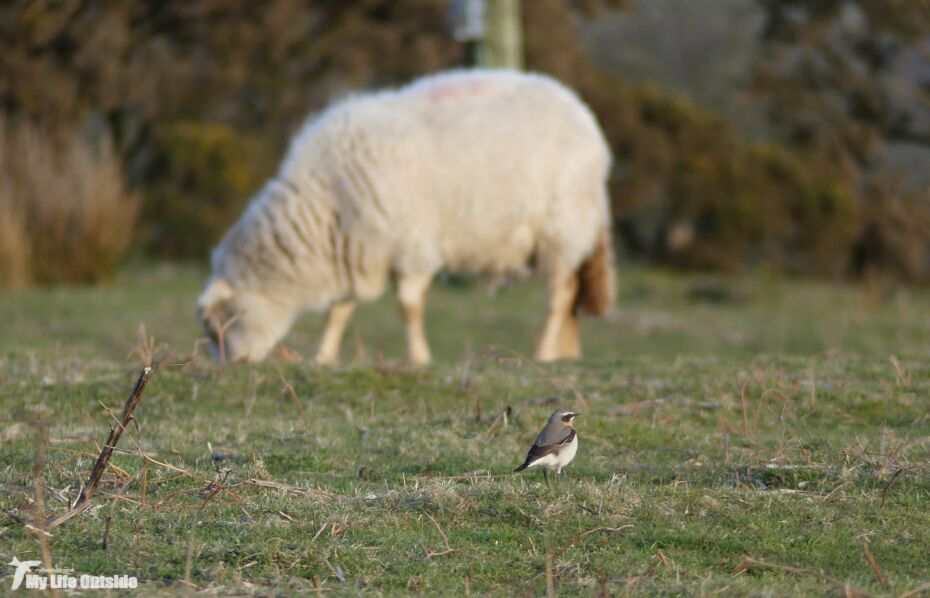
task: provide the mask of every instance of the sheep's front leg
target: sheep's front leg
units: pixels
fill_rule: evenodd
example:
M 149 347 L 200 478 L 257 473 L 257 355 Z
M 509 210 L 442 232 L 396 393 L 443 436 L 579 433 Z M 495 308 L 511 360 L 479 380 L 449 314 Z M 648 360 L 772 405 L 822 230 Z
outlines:
M 354 310 L 356 303 L 352 300 L 349 300 L 333 304 L 330 308 L 325 329 L 315 360 L 322 365 L 335 365 L 339 359 L 340 346 L 342 337 L 347 324 Z
M 549 308 L 546 320 L 536 348 L 535 358 L 540 361 L 552 361 L 563 358 L 571 358 L 576 357 L 581 353 L 578 345 L 577 320 L 573 310 L 575 298 L 578 291 L 579 282 L 573 271 L 560 271 L 551 272 L 549 279 Z
M 432 277 L 428 275 L 401 275 L 398 280 L 397 291 L 403 315 L 405 321 L 409 362 L 419 365 L 429 364 L 431 358 L 430 352 L 424 331 L 423 314 L 425 295 Z

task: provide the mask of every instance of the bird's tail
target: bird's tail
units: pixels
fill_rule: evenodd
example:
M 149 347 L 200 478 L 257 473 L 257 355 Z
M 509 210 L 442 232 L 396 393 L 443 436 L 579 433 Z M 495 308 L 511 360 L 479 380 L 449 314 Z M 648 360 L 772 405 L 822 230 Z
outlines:
M 521 465 L 513 470 L 514 473 L 519 472 L 525 470 L 528 466 L 529 461 L 527 460 Z

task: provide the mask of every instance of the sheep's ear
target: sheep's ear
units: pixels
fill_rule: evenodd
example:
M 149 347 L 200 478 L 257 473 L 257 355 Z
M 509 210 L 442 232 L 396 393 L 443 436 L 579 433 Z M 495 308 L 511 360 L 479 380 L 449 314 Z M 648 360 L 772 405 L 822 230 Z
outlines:
M 211 308 L 232 298 L 233 294 L 233 289 L 225 279 L 221 278 L 215 278 L 208 283 L 198 299 L 197 305 L 198 309 L 201 313 L 209 312 Z

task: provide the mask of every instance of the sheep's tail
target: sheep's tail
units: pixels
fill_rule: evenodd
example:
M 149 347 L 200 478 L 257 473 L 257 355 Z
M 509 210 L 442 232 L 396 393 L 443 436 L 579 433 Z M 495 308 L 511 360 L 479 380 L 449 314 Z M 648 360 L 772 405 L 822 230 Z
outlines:
M 615 301 L 615 276 L 613 260 L 613 253 L 609 229 L 605 227 L 599 234 L 593 253 L 582 263 L 577 272 L 579 284 L 575 302 L 576 313 L 579 308 L 590 314 L 598 316 L 606 314 Z

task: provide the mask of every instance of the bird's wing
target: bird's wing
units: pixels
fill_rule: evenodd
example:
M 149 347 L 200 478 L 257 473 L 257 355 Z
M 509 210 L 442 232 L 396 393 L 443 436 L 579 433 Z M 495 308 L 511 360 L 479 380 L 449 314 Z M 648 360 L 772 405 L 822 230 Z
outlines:
M 565 427 L 563 433 L 550 442 L 546 442 L 549 438 L 544 438 L 542 433 L 528 453 L 525 463 L 527 465 L 547 455 L 558 451 L 572 442 L 576 434 L 574 429 L 570 427 Z
M 566 426 L 559 422 L 550 422 L 539 434 L 533 444 L 541 446 L 556 445 L 564 443 L 571 442 L 571 438 L 575 436 L 575 430 L 570 426 Z

